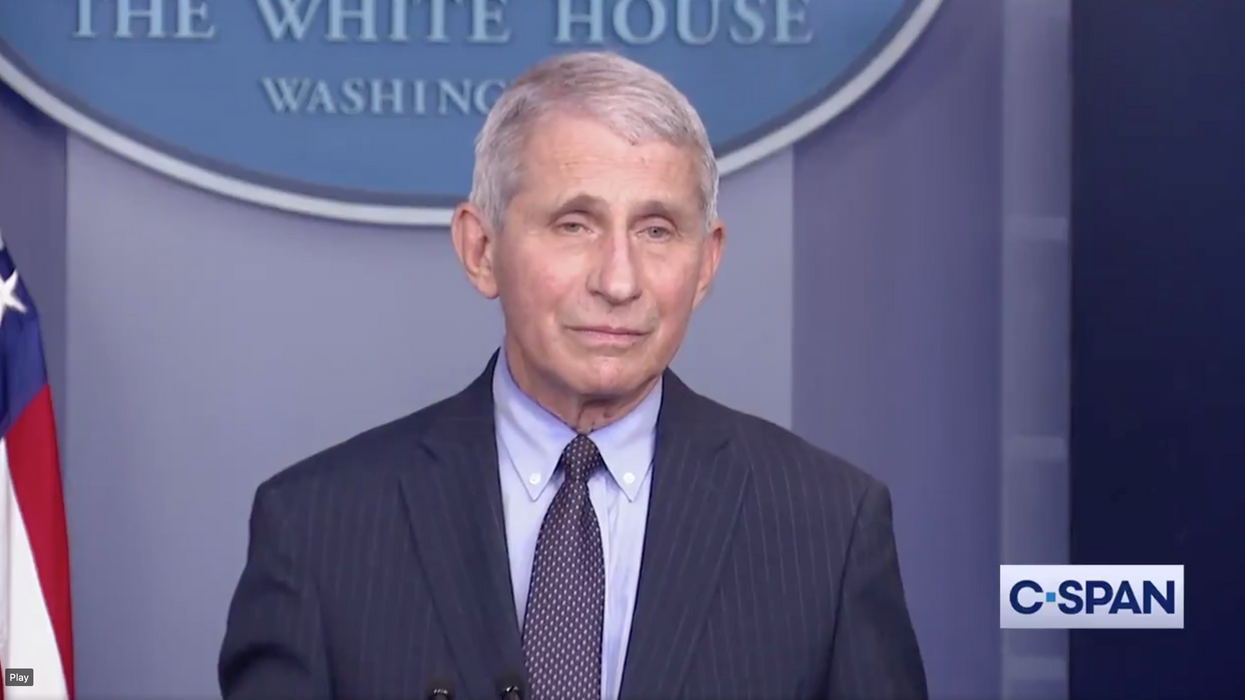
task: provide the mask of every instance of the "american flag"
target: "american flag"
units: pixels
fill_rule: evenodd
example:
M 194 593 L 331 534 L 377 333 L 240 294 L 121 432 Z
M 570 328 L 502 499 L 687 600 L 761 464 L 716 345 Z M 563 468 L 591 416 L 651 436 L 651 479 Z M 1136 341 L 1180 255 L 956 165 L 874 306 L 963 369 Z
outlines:
M 33 686 L 0 685 L 0 698 L 72 698 L 73 689 L 72 636 L 68 546 L 55 426 L 37 312 L 5 246 L 0 239 L 0 665 L 7 679 L 9 669 L 33 669 Z

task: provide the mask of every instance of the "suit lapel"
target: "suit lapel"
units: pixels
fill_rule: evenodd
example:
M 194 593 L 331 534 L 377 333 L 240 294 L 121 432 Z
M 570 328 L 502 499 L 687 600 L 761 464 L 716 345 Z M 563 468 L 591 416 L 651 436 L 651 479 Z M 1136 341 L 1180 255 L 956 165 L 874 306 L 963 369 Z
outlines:
M 730 433 L 717 408 L 688 389 L 672 372 L 665 373 L 662 404 L 658 422 L 653 479 L 636 604 L 624 670 L 621 698 L 642 700 L 658 697 L 673 697 L 681 687 L 718 582 L 750 472 L 750 464 L 726 448 Z
M 495 437 L 491 383 L 496 353 L 484 373 L 460 394 L 449 399 L 425 431 L 423 442 L 430 463 L 423 468 L 403 470 L 400 480 L 417 549 L 445 633 L 469 697 L 492 697 L 496 680 L 503 675 L 522 672 L 522 652 L 508 563 Z

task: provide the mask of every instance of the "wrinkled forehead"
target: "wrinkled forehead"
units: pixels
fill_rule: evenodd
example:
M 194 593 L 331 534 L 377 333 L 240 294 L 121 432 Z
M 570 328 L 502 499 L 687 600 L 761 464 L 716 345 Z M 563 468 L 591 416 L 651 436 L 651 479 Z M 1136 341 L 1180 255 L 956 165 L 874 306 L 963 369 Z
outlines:
M 656 138 L 628 137 L 600 121 L 584 117 L 559 115 L 536 122 L 520 147 L 513 189 L 514 197 L 532 205 L 556 206 L 569 200 L 592 201 L 599 207 L 654 207 L 655 203 L 672 210 L 695 210 L 704 208 L 703 175 L 700 160 L 694 148 Z

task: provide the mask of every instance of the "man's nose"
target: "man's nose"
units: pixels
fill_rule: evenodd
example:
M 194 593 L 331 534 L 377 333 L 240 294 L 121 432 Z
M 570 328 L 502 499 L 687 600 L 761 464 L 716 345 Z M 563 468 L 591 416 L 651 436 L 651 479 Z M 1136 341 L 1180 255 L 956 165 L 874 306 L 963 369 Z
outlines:
M 635 247 L 632 244 L 631 236 L 624 232 L 601 237 L 596 269 L 590 284 L 592 292 L 601 296 L 612 304 L 624 304 L 637 298 L 641 293 Z

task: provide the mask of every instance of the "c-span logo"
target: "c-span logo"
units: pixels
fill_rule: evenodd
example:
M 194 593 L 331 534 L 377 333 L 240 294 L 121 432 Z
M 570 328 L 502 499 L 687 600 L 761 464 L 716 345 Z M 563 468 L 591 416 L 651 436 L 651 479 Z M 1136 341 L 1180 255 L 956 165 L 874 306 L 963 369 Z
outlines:
M 725 173 L 739 169 L 799 139 L 847 108 L 896 63 L 931 20 L 941 0 L 0 0 L 0 77 L 45 112 L 104 147 L 181 181 L 248 201 L 321 216 L 374 223 L 433 224 L 448 222 L 449 207 L 469 190 L 473 137 L 497 95 L 519 72 L 542 58 L 565 51 L 602 48 L 618 51 L 661 71 L 690 96 L 705 120 Z
M 1000 614 L 1002 628 L 1087 629 L 1116 628 L 1146 629 L 1153 628 L 1183 629 L 1184 623 L 1184 566 L 1177 565 L 1086 566 L 1082 565 L 1020 566 L 1003 565 L 1001 569 Z

